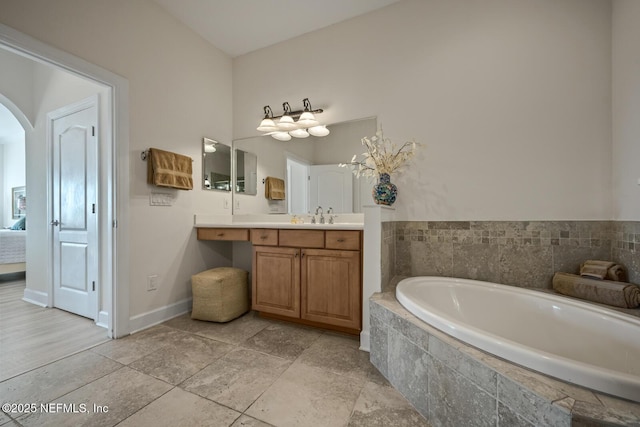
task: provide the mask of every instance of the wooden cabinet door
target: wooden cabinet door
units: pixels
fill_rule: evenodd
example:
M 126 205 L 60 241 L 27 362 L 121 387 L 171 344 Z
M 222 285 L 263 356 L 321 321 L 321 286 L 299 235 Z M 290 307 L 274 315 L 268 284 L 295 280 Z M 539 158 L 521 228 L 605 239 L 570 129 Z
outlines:
M 263 312 L 298 318 L 300 317 L 300 249 L 294 248 L 259 246 L 253 246 L 252 309 Z
M 308 320 L 357 330 L 361 330 L 360 288 L 361 266 L 361 251 L 348 251 L 317 249 L 303 249 L 301 259 L 301 318 Z

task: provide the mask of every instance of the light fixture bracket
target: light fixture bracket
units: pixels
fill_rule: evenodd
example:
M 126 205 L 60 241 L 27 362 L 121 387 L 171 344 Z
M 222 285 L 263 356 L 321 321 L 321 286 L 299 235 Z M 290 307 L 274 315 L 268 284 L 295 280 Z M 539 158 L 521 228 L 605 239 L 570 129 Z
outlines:
M 312 128 L 324 128 L 323 131 L 316 132 L 318 136 L 324 136 L 329 133 L 325 126 L 320 125 L 317 120 L 314 119 L 313 114 L 318 114 L 323 113 L 324 109 L 313 109 L 311 104 L 309 98 L 303 98 L 303 110 L 292 111 L 290 104 L 286 101 L 282 104 L 283 110 L 283 115 L 274 115 L 273 111 L 269 105 L 263 106 L 264 115 L 263 120 L 258 130 L 265 132 L 265 135 L 270 135 L 275 137 L 274 134 L 286 133 L 300 129 L 305 130 Z M 282 121 L 277 121 L 281 124 L 277 124 L 274 122 L 286 116 L 286 123 L 287 127 L 285 127 Z M 302 121 L 299 120 L 304 113 L 311 113 L 306 115 L 312 117 L 307 117 Z M 307 137 L 310 132 L 303 136 L 296 137 Z M 300 135 L 303 133 L 297 133 Z
M 306 112 L 310 112 L 314 114 L 318 114 L 323 113 L 324 109 L 312 109 L 309 99 L 305 98 L 303 101 L 303 109 L 301 110 L 291 111 L 291 108 L 288 102 L 283 102 L 283 109 L 284 113 L 281 115 L 274 116 L 272 110 L 269 105 L 263 107 L 265 113 L 264 118 L 277 119 L 282 118 L 285 114 L 291 116 L 294 120 L 299 118 L 302 113 Z

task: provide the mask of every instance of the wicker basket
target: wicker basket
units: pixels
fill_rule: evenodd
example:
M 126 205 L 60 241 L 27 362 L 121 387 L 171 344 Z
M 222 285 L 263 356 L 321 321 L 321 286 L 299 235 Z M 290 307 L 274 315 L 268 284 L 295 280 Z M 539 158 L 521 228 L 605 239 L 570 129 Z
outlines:
M 228 267 L 221 267 L 208 270 L 192 276 L 193 307 L 191 317 L 200 320 L 220 322 L 227 322 L 240 316 L 249 310 L 249 297 L 248 272 L 241 269 Z

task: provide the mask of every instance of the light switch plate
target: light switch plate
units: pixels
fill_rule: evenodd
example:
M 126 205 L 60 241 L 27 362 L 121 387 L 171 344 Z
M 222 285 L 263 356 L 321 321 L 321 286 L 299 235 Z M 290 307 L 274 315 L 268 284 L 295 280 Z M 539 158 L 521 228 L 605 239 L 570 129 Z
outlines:
M 171 193 L 164 193 L 152 192 L 150 195 L 150 206 L 170 206 L 173 204 L 174 198 Z

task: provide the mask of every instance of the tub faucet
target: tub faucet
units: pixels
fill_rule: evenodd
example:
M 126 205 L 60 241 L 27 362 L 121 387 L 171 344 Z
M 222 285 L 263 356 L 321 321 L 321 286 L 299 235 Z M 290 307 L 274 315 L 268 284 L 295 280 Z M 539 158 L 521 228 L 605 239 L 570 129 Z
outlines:
M 315 215 L 318 215 L 319 212 L 319 216 L 320 214 L 319 222 L 320 224 L 324 224 L 325 223 L 325 219 L 323 215 L 323 210 L 321 206 L 319 206 L 316 208 Z M 315 216 L 314 215 L 314 218 L 315 220 Z

